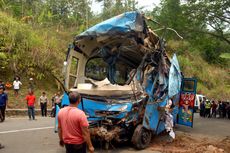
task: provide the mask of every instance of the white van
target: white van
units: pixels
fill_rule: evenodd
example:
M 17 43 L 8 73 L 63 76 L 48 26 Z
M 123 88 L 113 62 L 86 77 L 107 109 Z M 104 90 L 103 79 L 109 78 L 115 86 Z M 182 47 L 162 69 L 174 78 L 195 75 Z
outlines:
M 196 94 L 196 97 L 194 107 L 194 111 L 197 112 L 197 110 L 200 110 L 200 103 L 204 100 L 205 96 L 200 94 Z

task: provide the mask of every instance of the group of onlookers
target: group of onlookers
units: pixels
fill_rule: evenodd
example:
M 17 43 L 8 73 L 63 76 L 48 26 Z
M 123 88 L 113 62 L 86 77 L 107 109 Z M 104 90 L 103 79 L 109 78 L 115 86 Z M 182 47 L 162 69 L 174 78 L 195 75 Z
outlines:
M 218 114 L 219 119 L 220 118 L 226 118 L 230 119 L 230 104 L 229 102 L 219 101 L 218 102 L 214 100 L 211 100 L 211 101 L 205 98 L 204 99 L 200 104 L 200 116 L 202 117 L 206 117 L 210 118 L 212 117 L 216 118 Z
M 33 119 L 34 121 L 35 117 L 35 110 L 34 112 L 35 106 L 36 97 L 33 93 L 33 91 L 29 91 L 28 95 L 26 97 L 28 109 L 28 113 L 29 119 Z M 47 97 L 45 92 L 42 92 L 42 95 L 39 97 L 38 102 L 39 106 L 40 105 L 41 112 L 41 116 L 44 117 L 48 116 L 47 115 L 47 106 L 49 102 L 48 97 Z M 56 107 L 56 105 L 59 105 L 60 107 L 62 96 L 61 97 L 60 92 L 56 93 L 55 93 L 51 100 L 52 102 L 52 109 L 50 115 L 50 117 L 55 117 Z
M 8 95 L 6 91 L 4 90 L 9 89 L 13 86 L 14 92 L 15 97 L 18 97 L 20 88 L 22 85 L 21 81 L 19 76 L 16 76 L 12 84 L 9 82 L 4 83 L 1 79 L 0 82 L 0 122 L 4 122 L 5 118 L 5 113 L 8 102 Z M 27 102 L 28 114 L 29 120 L 35 120 L 35 109 L 36 97 L 34 94 L 34 83 L 33 78 L 30 78 L 29 80 L 28 93 L 25 98 L 26 104 Z M 40 105 L 41 111 L 41 115 L 45 117 L 46 115 L 47 117 L 47 106 L 49 102 L 46 92 L 43 91 L 41 95 L 38 100 L 38 104 Z M 59 92 L 55 94 L 54 95 L 51 100 L 52 102 L 52 110 L 50 115 L 51 117 L 55 117 L 56 107 L 54 106 L 59 105 L 60 107 L 62 97 L 60 94 L 60 92 Z M 4 148 L 4 147 L 0 142 L 0 149 Z
M 28 112 L 28 116 L 30 120 L 35 120 L 35 108 L 36 100 L 40 107 L 42 116 L 47 116 L 47 106 L 49 102 L 46 92 L 43 91 L 41 95 L 37 100 L 36 96 L 34 94 L 34 83 L 32 78 L 29 79 L 28 93 L 25 97 L 26 105 L 27 103 Z M 0 82 L 0 122 L 3 122 L 5 119 L 5 112 L 8 102 L 8 92 L 4 91 L 7 89 L 9 89 L 13 86 L 15 97 L 18 97 L 20 88 L 22 84 L 20 80 L 20 77 L 16 76 L 13 82 L 13 85 L 11 85 L 8 81 L 5 85 L 1 79 Z M 51 100 L 52 102 L 52 110 L 50 115 L 51 117 L 55 117 L 55 112 L 56 112 L 55 108 L 57 108 L 54 106 L 58 105 L 60 106 L 62 97 L 59 91 L 56 93 L 55 93 Z

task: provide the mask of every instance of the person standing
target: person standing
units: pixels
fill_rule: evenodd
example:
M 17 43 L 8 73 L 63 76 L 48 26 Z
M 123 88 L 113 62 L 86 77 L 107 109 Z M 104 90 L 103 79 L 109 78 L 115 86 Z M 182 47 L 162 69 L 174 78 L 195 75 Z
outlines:
M 219 100 L 218 103 L 217 109 L 218 107 L 217 111 L 218 109 L 219 118 L 222 118 L 223 116 L 223 106 L 222 101 Z
M 210 118 L 211 116 L 210 112 L 211 108 L 211 104 L 209 100 L 206 100 L 205 109 L 205 117 L 206 117 Z
M 16 98 L 18 96 L 20 87 L 22 84 L 20 81 L 19 77 L 17 76 L 14 81 L 13 84 L 15 94 Z
M 57 93 L 54 98 L 54 102 L 56 106 L 57 104 L 60 108 L 61 106 L 61 101 L 62 97 L 60 93 L 61 92 L 57 92 Z
M 200 115 L 201 117 L 205 117 L 205 97 L 204 99 L 200 104 Z
M 55 107 L 55 102 L 56 92 L 51 99 L 52 104 L 52 108 L 50 116 L 53 117 L 55 117 L 55 112 L 56 114 L 55 109 L 56 105 Z
M 227 113 L 226 109 L 227 103 L 225 102 L 223 102 L 223 118 L 226 118 Z
M 228 117 L 229 120 L 230 118 L 230 103 L 228 101 L 226 108 L 227 113 Z
M 213 99 L 211 107 L 212 111 L 212 115 L 211 116 L 216 118 L 217 105 L 215 101 Z
M 61 104 L 62 96 L 61 97 L 60 92 L 57 92 L 57 94 L 55 94 L 54 101 L 54 118 L 56 115 L 56 105 L 60 107 L 58 108 L 61 108 Z
M 42 92 L 42 94 L 39 99 L 39 103 L 41 108 L 41 114 L 44 118 L 44 115 L 46 118 L 47 114 L 47 107 L 48 99 L 45 92 Z
M 27 104 L 28 108 L 28 112 L 29 120 L 31 120 L 31 115 L 34 121 L 35 119 L 35 107 L 34 106 L 36 98 L 32 91 L 29 91 L 28 95 L 26 97 Z
M 4 86 L 2 85 L 0 85 L 0 114 L 1 112 L 0 117 L 1 117 L 0 120 L 2 123 L 5 119 L 5 114 L 6 106 L 8 101 L 8 97 L 6 93 L 4 93 Z
M 35 85 L 33 78 L 30 78 L 29 80 L 29 84 L 28 88 L 30 91 L 34 91 Z
M 88 150 L 89 148 L 90 153 L 94 153 L 94 148 L 91 142 L 90 135 L 88 128 L 89 125 L 85 113 L 81 110 L 77 108 L 81 98 L 79 93 L 75 92 L 70 92 L 69 97 L 70 105 L 66 107 L 62 108 L 58 114 L 58 133 L 60 141 L 59 142 L 61 146 L 66 148 L 66 153 L 86 153 L 86 143 L 88 146 Z

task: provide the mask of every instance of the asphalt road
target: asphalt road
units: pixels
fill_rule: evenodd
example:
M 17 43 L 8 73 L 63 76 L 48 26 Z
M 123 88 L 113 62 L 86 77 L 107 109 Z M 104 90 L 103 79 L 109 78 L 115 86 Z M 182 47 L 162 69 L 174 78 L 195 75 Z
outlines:
M 7 118 L 5 122 L 0 123 L 0 143 L 4 144 L 5 148 L 0 150 L 0 153 L 65 153 L 64 148 L 59 147 L 58 142 L 58 135 L 54 132 L 53 127 L 54 123 L 54 119 L 49 117 L 45 118 L 37 117 L 37 120 L 33 121 L 30 121 L 26 118 Z M 230 135 L 230 120 L 222 119 L 214 119 L 200 118 L 195 114 L 194 128 L 189 128 L 182 126 L 177 126 L 176 131 L 184 132 L 189 133 L 193 135 L 202 135 L 210 137 L 214 137 L 223 138 Z M 146 149 L 147 150 L 138 151 L 132 148 L 132 146 L 121 146 L 120 148 L 112 149 L 114 150 L 104 151 L 98 148 L 97 147 L 96 153 L 132 153 L 136 152 L 141 153 L 153 153 L 153 151 Z

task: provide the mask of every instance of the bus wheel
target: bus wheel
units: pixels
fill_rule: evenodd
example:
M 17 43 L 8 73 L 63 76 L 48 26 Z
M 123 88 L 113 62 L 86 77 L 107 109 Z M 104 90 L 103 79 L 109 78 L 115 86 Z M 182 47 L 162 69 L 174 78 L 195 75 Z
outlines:
M 145 128 L 141 125 L 138 125 L 136 128 L 132 137 L 132 142 L 138 150 L 139 149 L 143 149 L 149 146 L 149 145 L 151 141 L 152 135 L 151 131 Z

